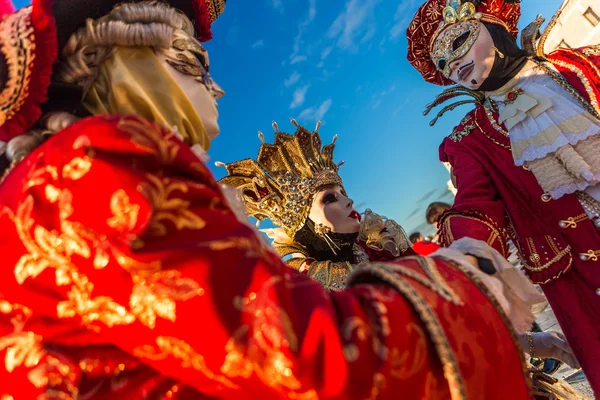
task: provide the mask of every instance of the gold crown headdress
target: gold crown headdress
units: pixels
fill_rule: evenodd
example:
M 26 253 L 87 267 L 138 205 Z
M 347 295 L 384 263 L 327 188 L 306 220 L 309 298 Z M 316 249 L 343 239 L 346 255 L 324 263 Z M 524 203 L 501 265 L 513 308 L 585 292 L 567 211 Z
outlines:
M 331 144 L 323 146 L 318 132 L 320 121 L 312 133 L 300 125 L 292 118 L 291 122 L 298 128 L 293 135 L 280 132 L 277 124 L 273 122 L 275 133 L 274 144 L 265 143 L 263 134 L 259 132 L 262 143 L 256 160 L 246 159 L 229 164 L 217 163 L 218 166 L 224 166 L 229 174 L 220 182 L 240 189 L 248 214 L 260 221 L 269 219 L 284 230 L 292 239 L 296 232 L 304 226 L 310 212 L 313 197 L 321 187 L 332 185 L 343 185 L 337 169 L 344 163 L 335 164 L 333 158 L 336 136 Z

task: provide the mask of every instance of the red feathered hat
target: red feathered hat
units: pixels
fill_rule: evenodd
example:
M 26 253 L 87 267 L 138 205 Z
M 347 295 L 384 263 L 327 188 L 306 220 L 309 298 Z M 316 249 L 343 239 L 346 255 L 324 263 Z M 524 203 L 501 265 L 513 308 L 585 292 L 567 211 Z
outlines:
M 32 5 L 15 12 L 10 0 L 0 0 L 0 36 L 3 40 L 0 44 L 0 141 L 5 142 L 30 130 L 42 115 L 42 107 L 47 99 L 48 89 L 51 83 L 52 69 L 58 55 L 58 50 L 64 46 L 70 36 L 78 29 L 85 25 L 86 20 L 99 18 L 109 13 L 114 6 L 125 1 L 121 0 L 33 0 Z M 211 25 L 223 11 L 226 0 L 161 0 L 184 12 L 195 24 L 198 40 L 206 41 L 212 38 Z M 127 2 L 138 2 L 141 0 L 132 0 Z
M 408 51 L 407 58 L 412 65 L 423 76 L 426 81 L 439 85 L 452 85 L 453 83 L 439 72 L 431 59 L 430 52 L 432 41 L 436 40 L 436 34 L 439 34 L 438 28 L 444 21 L 443 11 L 448 4 L 457 0 L 427 0 L 418 10 L 408 28 L 407 27 Z M 518 32 L 517 25 L 520 15 L 520 5 L 518 0 L 468 0 L 475 5 L 478 16 L 482 22 L 492 23 L 504 26 L 516 38 Z

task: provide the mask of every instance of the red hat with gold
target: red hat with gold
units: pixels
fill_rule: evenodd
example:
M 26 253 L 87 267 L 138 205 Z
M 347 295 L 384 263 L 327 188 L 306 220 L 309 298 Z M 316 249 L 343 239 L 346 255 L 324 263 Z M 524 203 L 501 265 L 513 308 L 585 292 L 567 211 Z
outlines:
M 0 44 L 0 142 L 6 142 L 32 128 L 42 115 L 42 107 L 47 100 L 54 65 L 58 58 L 59 49 L 63 48 L 71 35 L 84 26 L 89 19 L 97 19 L 107 14 L 124 0 L 33 0 L 30 6 L 14 12 L 14 8 L 9 0 L 0 0 L 0 36 L 2 40 Z M 223 11 L 226 0 L 164 0 L 163 2 L 181 11 L 194 22 L 197 38 L 203 42 L 212 39 L 211 25 Z M 131 0 L 124 3 L 140 3 L 140 0 Z
M 407 58 L 414 68 L 421 73 L 425 80 L 431 83 L 446 86 L 454 83 L 445 77 L 432 60 L 432 49 L 440 34 L 456 24 L 475 19 L 485 23 L 500 25 L 516 37 L 518 33 L 517 25 L 520 15 L 520 4 L 518 0 L 427 0 L 418 10 L 408 28 L 407 27 L 408 50 Z

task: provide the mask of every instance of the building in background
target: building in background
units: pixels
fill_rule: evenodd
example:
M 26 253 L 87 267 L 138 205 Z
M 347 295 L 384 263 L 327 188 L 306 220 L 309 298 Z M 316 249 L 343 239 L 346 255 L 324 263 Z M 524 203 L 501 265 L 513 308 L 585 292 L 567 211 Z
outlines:
M 562 12 L 557 23 L 549 34 L 544 49 L 546 54 L 561 47 L 572 48 L 576 48 L 588 45 L 600 44 L 600 0 L 565 0 L 561 7 Z

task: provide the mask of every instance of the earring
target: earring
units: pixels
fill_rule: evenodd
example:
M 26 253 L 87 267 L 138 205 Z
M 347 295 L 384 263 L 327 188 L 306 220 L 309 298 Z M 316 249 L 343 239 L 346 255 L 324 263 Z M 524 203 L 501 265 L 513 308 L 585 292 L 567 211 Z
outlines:
M 334 255 L 338 255 L 336 249 L 340 251 L 340 247 L 338 247 L 328 234 L 332 232 L 330 228 L 322 224 L 315 224 L 315 234 L 326 242 L 334 254 Z
M 497 53 L 500 58 L 503 59 L 505 58 L 505 55 L 501 52 L 500 51 L 496 46 L 493 46 L 493 50 Z

